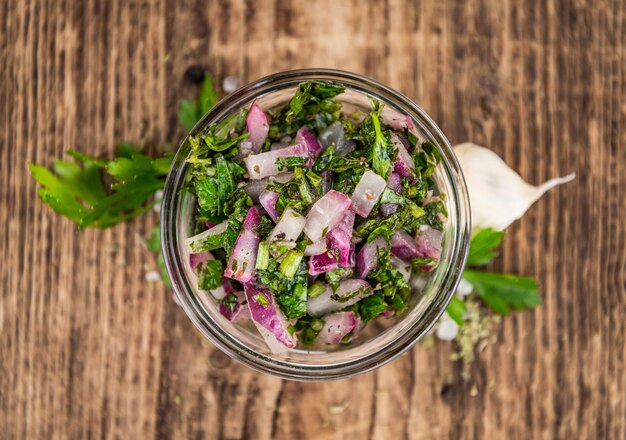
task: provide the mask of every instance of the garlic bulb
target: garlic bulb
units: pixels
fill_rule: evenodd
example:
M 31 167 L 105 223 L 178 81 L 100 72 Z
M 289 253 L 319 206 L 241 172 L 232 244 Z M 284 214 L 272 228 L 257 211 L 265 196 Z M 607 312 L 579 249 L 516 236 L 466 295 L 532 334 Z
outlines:
M 574 173 L 564 177 L 551 179 L 538 186 L 533 186 L 527 183 L 514 171 L 494 152 L 486 148 L 472 143 L 467 142 L 455 146 L 454 151 L 458 159 L 468 187 L 471 209 L 473 230 L 491 227 L 497 230 L 503 230 L 516 220 L 520 218 L 532 204 L 551 188 L 570 181 L 576 177 Z

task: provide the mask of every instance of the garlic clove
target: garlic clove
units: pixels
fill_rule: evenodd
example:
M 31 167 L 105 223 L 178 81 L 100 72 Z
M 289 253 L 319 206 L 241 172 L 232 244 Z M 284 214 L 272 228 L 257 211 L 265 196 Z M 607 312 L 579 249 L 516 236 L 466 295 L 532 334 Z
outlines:
M 575 173 L 563 177 L 551 179 L 538 186 L 529 185 L 495 153 L 488 149 L 472 143 L 468 142 L 454 146 L 454 151 L 459 161 L 468 189 L 471 207 L 473 230 L 491 227 L 497 230 L 503 230 L 525 213 L 528 208 L 546 192 L 553 187 L 569 182 L 575 178 Z

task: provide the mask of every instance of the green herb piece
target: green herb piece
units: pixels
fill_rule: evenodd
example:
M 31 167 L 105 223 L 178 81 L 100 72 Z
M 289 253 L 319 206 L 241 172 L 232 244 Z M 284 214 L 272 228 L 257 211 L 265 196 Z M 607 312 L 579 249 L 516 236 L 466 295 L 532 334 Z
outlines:
M 41 186 L 38 190 L 41 200 L 50 206 L 57 212 L 75 222 L 82 228 L 92 227 L 101 228 L 110 227 L 148 211 L 154 205 L 150 201 L 155 191 L 162 189 L 172 156 L 168 154 L 161 158 L 153 160 L 142 154 L 128 144 L 122 143 L 117 147 L 117 157 L 111 161 L 103 161 L 72 150 L 68 153 L 75 161 L 54 161 L 52 170 L 37 164 L 29 163 L 31 173 Z M 107 192 L 102 175 L 103 170 L 114 180 Z
M 280 265 L 279 269 L 282 274 L 288 278 L 293 278 L 295 275 L 301 262 L 303 257 L 303 253 L 296 249 L 291 249 L 285 256 Z
M 380 199 L 380 203 L 391 204 L 396 204 L 400 205 L 404 204 L 406 200 L 405 198 L 389 188 L 385 188 L 382 194 Z
M 310 347 L 314 346 L 317 337 L 324 325 L 324 321 L 319 318 L 315 318 L 307 315 L 299 319 L 295 325 L 295 328 L 298 333 L 298 341 L 303 343 L 305 346 Z
M 326 291 L 326 287 L 323 282 L 317 281 L 316 281 L 308 287 L 307 296 L 309 298 L 315 298 L 317 297 Z
M 241 228 L 241 223 L 233 219 L 228 221 L 228 225 L 222 233 L 210 235 L 202 240 L 198 240 L 190 243 L 190 247 L 193 253 L 197 253 L 224 248 L 229 256 Z
M 213 107 L 217 101 L 218 97 L 218 94 L 213 85 L 212 79 L 210 75 L 206 74 L 200 90 L 200 92 L 195 102 L 187 100 L 181 100 L 180 107 L 178 113 L 179 120 L 186 130 L 190 131 L 209 109 Z
M 343 268 L 341 267 L 325 273 L 325 278 L 326 282 L 330 284 L 334 291 L 340 282 L 346 279 L 351 277 L 353 274 L 353 268 Z
M 249 112 L 249 108 L 243 107 L 240 111 L 237 117 L 235 127 L 235 131 L 238 133 L 243 133 L 245 128 L 246 128 L 246 120 Z
M 194 190 L 198 199 L 198 203 L 204 216 L 216 216 L 220 217 L 224 214 L 225 204 L 235 189 L 236 184 L 233 172 L 233 164 L 225 159 L 221 154 L 217 154 L 214 159 L 215 166 L 202 165 L 195 170 L 196 173 L 193 179 Z M 237 193 L 244 198 L 238 206 L 247 205 L 252 201 L 241 193 Z
M 371 119 L 375 133 L 375 138 L 372 151 L 372 167 L 376 173 L 386 179 L 391 171 L 392 165 L 393 148 L 388 136 L 381 131 L 381 126 L 379 118 L 380 113 L 382 110 L 382 106 L 379 106 L 376 110 L 371 113 Z
M 192 146 L 192 154 L 188 160 L 191 163 L 202 161 L 203 159 L 207 159 L 211 151 L 216 152 L 223 152 L 235 148 L 238 143 L 246 139 L 250 134 L 246 132 L 236 137 L 223 137 L 215 134 L 216 126 L 214 125 L 209 128 L 209 131 L 205 134 L 189 138 L 190 145 Z
M 385 250 L 379 248 L 378 257 L 378 266 L 368 275 L 367 279 L 375 290 L 382 292 L 383 296 L 391 300 L 397 293 L 404 295 L 404 292 L 409 292 L 409 286 L 404 276 L 391 262 L 389 249 Z M 402 304 L 397 305 L 402 307 Z
M 216 158 L 218 193 L 219 204 L 218 205 L 217 215 L 222 215 L 224 204 L 234 189 L 235 185 L 234 179 L 229 167 L 229 165 L 226 161 L 223 156 L 219 155 Z
M 306 315 L 307 287 L 307 282 L 305 277 L 301 277 L 294 285 L 292 290 L 275 296 L 276 301 L 287 318 L 288 319 L 296 319 Z
M 268 268 L 270 255 L 268 246 L 266 242 L 262 240 L 259 244 L 259 246 L 256 261 L 256 270 L 265 270 Z
M 259 225 L 258 227 L 257 225 L 256 231 L 259 235 L 262 241 L 266 240 L 273 229 L 274 227 L 274 223 L 265 215 L 261 217 L 261 221 Z
M 321 152 L 317 158 L 312 168 L 315 173 L 320 173 L 326 170 L 333 160 L 335 156 L 335 151 L 334 146 L 330 146 Z
M 226 296 L 222 301 L 222 303 L 231 313 L 234 312 L 236 307 L 239 303 L 239 301 L 237 297 L 233 292 L 229 292 Z
M 464 315 L 467 311 L 467 307 L 463 300 L 455 295 L 452 298 L 446 310 L 449 316 L 460 326 L 462 326 L 464 322 Z
M 356 305 L 356 309 L 358 314 L 363 322 L 366 323 L 383 313 L 387 308 L 387 304 L 384 299 L 382 294 L 377 293 L 360 300 Z
M 383 219 L 374 218 L 366 220 L 359 225 L 353 234 L 358 238 L 367 238 L 368 243 L 372 241 L 377 237 L 382 235 L 390 239 L 394 232 L 401 228 L 413 232 L 423 221 L 422 217 L 426 214 L 424 210 L 413 202 L 407 200 L 404 206 L 399 210 L 387 218 Z
M 412 156 L 416 167 L 416 173 L 419 173 L 422 177 L 427 178 L 431 176 L 441 160 L 441 155 L 437 148 L 433 144 L 426 140 L 421 146 L 421 148 L 415 148 L 414 152 Z
M 224 204 L 223 209 L 224 214 L 230 218 L 234 218 L 242 223 L 250 207 L 253 206 L 253 201 L 247 192 L 246 192 L 244 186 L 231 193 Z
M 437 259 L 429 257 L 420 257 L 414 258 L 411 262 L 411 268 L 413 272 L 423 272 L 425 268 L 431 268 L 436 266 L 439 262 Z
M 288 157 L 281 157 L 277 158 L 276 163 L 278 171 L 280 172 L 288 170 L 292 170 L 297 167 L 303 167 L 307 159 L 302 157 L 296 156 L 290 156 Z
M 538 293 L 538 282 L 532 278 L 513 275 L 478 271 L 472 270 L 466 270 L 462 276 L 473 285 L 479 296 L 494 312 L 505 315 L 509 313 L 510 309 L 520 310 L 535 307 L 541 303 L 541 297 Z
M 467 262 L 467 266 L 477 266 L 489 264 L 498 254 L 495 250 L 502 242 L 504 235 L 504 231 L 497 231 L 491 228 L 487 228 L 481 230 L 472 237 Z
M 322 182 L 322 177 L 311 170 L 310 170 L 306 172 L 307 181 L 308 180 L 310 184 L 313 188 L 316 188 L 320 186 Z
M 317 132 L 321 131 L 333 122 L 340 118 L 341 102 L 334 98 L 345 90 L 343 86 L 336 83 L 324 81 L 311 81 L 299 85 L 289 104 L 278 111 L 273 116 L 268 135 L 268 140 L 278 140 L 284 136 L 293 136 L 301 127 L 305 126 Z
M 254 301 L 260 305 L 264 307 L 270 306 L 269 305 L 270 303 L 266 297 L 262 294 L 258 293 L 253 298 Z
M 287 122 L 291 122 L 300 115 L 307 104 L 312 101 L 317 102 L 333 97 L 344 92 L 345 88 L 341 85 L 336 83 L 320 81 L 310 81 L 299 85 L 296 92 L 290 101 L 289 106 L 289 111 L 286 116 Z M 327 106 L 331 104 L 327 102 L 323 105 Z
M 208 260 L 199 264 L 196 270 L 198 277 L 198 287 L 203 290 L 212 290 L 222 285 L 222 279 L 223 269 L 222 262 L 218 260 Z
M 425 223 L 435 229 L 442 231 L 443 229 L 443 222 L 441 216 L 446 217 L 447 215 L 447 211 L 444 204 L 442 200 L 438 200 L 429 203 L 423 206 L 423 210 L 425 211 L 425 215 L 424 219 Z
M 310 206 L 313 202 L 313 194 L 308 179 L 306 179 L 302 168 L 296 168 L 294 171 L 294 178 L 298 180 L 298 189 L 301 201 L 304 207 Z

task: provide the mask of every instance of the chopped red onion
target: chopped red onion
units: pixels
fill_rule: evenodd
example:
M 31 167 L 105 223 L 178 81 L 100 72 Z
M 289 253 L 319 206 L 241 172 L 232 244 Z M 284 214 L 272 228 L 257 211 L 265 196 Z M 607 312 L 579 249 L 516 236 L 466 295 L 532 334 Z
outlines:
M 196 269 L 200 264 L 209 260 L 213 260 L 214 258 L 210 251 L 206 251 L 204 252 L 196 253 L 192 253 L 189 255 L 189 259 L 190 265 L 192 269 Z
M 241 303 L 237 301 L 233 304 L 232 310 L 222 302 L 220 303 L 218 308 L 221 314 L 231 321 L 235 321 L 239 316 L 242 312 L 243 308 Z
M 399 229 L 401 230 L 396 231 L 392 237 L 391 244 L 391 252 L 401 260 L 408 261 L 419 256 L 425 256 L 420 254 L 418 246 L 415 240 L 406 231 Z
M 240 141 L 238 145 L 239 151 L 239 152 L 236 156 L 236 158 L 241 159 L 253 153 L 254 151 L 252 147 L 252 143 L 248 140 L 247 139 Z
M 397 193 L 402 193 L 402 178 L 399 173 L 393 172 L 389 174 L 389 176 L 386 183 L 389 188 Z
M 345 138 L 345 130 L 341 122 L 336 121 L 320 133 L 319 142 L 324 150 L 334 144 L 335 153 L 339 156 L 342 156 L 356 149 L 356 145 L 354 141 Z
M 308 158 L 310 155 L 308 148 L 303 144 L 298 143 L 291 146 L 278 150 L 251 155 L 243 159 L 250 179 L 255 180 L 259 180 L 265 177 L 274 176 L 278 174 L 277 159 L 281 157 L 301 157 Z
M 258 152 L 263 145 L 269 131 L 269 122 L 266 114 L 257 104 L 253 104 L 250 109 L 246 119 L 246 129 L 250 134 L 247 139 L 251 144 L 253 152 Z
M 251 280 L 254 276 L 256 260 L 260 238 L 254 230 L 260 222 L 260 215 L 256 207 L 251 207 L 248 211 L 243 224 L 243 229 L 237 238 L 228 262 L 227 268 L 224 272 L 225 277 L 234 279 L 240 282 L 245 283 Z
M 398 135 L 392 133 L 391 139 L 393 147 L 397 152 L 396 158 L 394 162 L 394 171 L 402 177 L 407 177 L 412 181 L 414 180 L 413 173 L 415 166 L 414 162 L 411 156 L 407 150 L 404 144 L 401 140 Z
M 346 267 L 349 262 L 351 243 L 351 239 L 353 232 L 353 227 L 355 219 L 355 214 L 352 210 L 348 210 L 342 219 L 327 235 L 327 241 L 330 254 L 337 257 L 339 265 Z
M 354 268 L 356 263 L 355 264 L 356 258 L 356 247 L 354 243 L 351 243 L 349 253 L 348 261 L 346 267 L 350 268 Z
M 338 268 L 339 264 L 333 255 L 328 252 L 324 252 L 323 254 L 311 256 L 309 260 L 309 275 L 316 275 L 334 270 Z
M 306 224 L 304 228 L 304 232 L 311 241 L 315 242 L 319 240 L 341 220 L 350 207 L 351 203 L 350 199 L 345 194 L 331 189 L 312 206 L 306 218 Z
M 306 222 L 306 218 L 292 208 L 287 208 L 270 234 L 268 238 L 268 242 L 279 242 L 283 243 L 288 242 L 295 243 L 302 231 Z
M 289 172 L 284 172 L 280 174 L 273 176 L 269 178 L 270 181 L 274 181 L 280 183 L 286 183 L 292 179 L 293 179 L 295 173 L 287 171 Z
M 383 216 L 387 218 L 396 213 L 398 209 L 398 205 L 396 204 L 392 204 L 386 203 L 380 205 L 380 211 Z
M 414 127 L 413 120 L 407 115 L 401 113 L 387 106 L 382 109 L 380 116 L 384 124 L 394 129 L 398 130 L 407 129 L 411 129 Z
M 260 213 L 256 207 L 250 207 L 244 219 L 243 226 L 244 230 L 252 230 L 259 226 L 261 219 Z
M 192 244 L 198 242 L 206 240 L 208 237 L 221 234 L 225 232 L 229 226 L 228 221 L 224 221 L 219 224 L 214 226 L 209 229 L 189 238 L 185 239 L 185 245 L 192 249 Z
M 321 150 L 321 146 L 318 140 L 312 132 L 306 127 L 302 127 L 297 131 L 296 136 L 296 143 L 300 143 L 305 145 L 310 153 L 310 157 L 307 163 L 309 167 L 313 165 L 314 159 L 318 155 Z
M 268 288 L 256 283 L 252 282 L 244 285 L 245 293 L 248 306 L 252 320 L 272 352 L 278 354 L 286 352 L 287 350 L 295 347 L 297 341 L 295 335 L 290 334 L 286 317 L 277 305 L 271 292 Z
M 390 317 L 394 315 L 394 313 L 393 311 L 389 309 L 385 309 L 381 314 L 380 316 L 385 318 Z
M 265 191 L 268 180 L 267 178 L 259 180 L 250 180 L 246 183 L 245 188 L 246 193 L 250 196 L 254 203 L 259 203 L 261 193 Z
M 250 319 L 250 313 L 248 308 L 244 306 L 246 299 L 244 292 L 235 292 L 230 285 L 230 280 L 224 277 L 224 285 L 227 294 L 232 292 L 237 298 L 235 303 L 233 304 L 232 309 L 225 304 L 223 300 L 219 303 L 218 309 L 222 315 L 232 322 L 238 322 Z M 228 282 L 228 288 L 226 285 Z
M 239 235 L 236 241 L 228 262 L 228 265 L 224 273 L 225 277 L 231 278 L 243 283 L 250 281 L 254 276 L 256 260 L 260 238 L 256 233 L 250 230 L 243 230 Z
M 371 286 L 366 281 L 357 279 L 349 279 L 341 282 L 334 293 L 332 287 L 328 285 L 324 292 L 315 298 L 310 298 L 307 302 L 307 312 L 312 316 L 316 317 L 324 315 L 331 312 L 346 308 L 354 304 L 373 293 Z
M 309 256 L 318 255 L 323 253 L 327 251 L 327 243 L 326 239 L 320 239 L 320 240 L 316 242 L 306 246 L 306 247 L 304 251 L 304 256 Z
M 353 140 L 344 138 L 346 137 L 340 137 L 335 148 L 335 151 L 338 156 L 343 156 L 355 150 L 356 148 L 356 144 Z
M 341 122 L 337 121 L 329 126 L 320 133 L 319 139 L 321 146 L 325 149 L 332 145 L 336 145 L 339 139 L 344 136 L 344 128 Z
M 429 226 L 424 226 L 422 230 L 421 229 L 416 238 L 416 243 L 418 250 L 418 256 L 432 258 L 438 261 L 440 260 L 442 251 L 442 245 L 443 233 Z M 430 271 L 434 269 L 434 266 L 421 266 L 420 269 L 426 271 Z
M 341 342 L 343 338 L 355 329 L 357 325 L 357 318 L 354 312 L 350 311 L 348 312 L 340 312 L 329 314 L 324 317 L 324 325 L 318 334 L 317 341 L 323 344 L 337 344 Z
M 368 170 L 363 174 L 353 193 L 351 198 L 353 206 L 353 210 L 360 216 L 364 218 L 368 217 L 374 206 L 378 201 L 384 190 L 387 184 L 383 178 L 371 170 Z
M 332 187 L 333 182 L 332 178 L 332 174 L 328 171 L 325 171 L 319 174 L 322 178 L 321 187 L 322 185 L 322 195 L 324 195 L 333 188 Z
M 270 151 L 273 151 L 280 150 L 289 146 L 289 143 L 277 142 L 275 142 L 270 145 Z
M 378 265 L 378 255 L 379 249 L 383 250 L 387 250 L 387 243 L 384 237 L 379 236 L 370 243 L 365 243 L 356 257 L 356 270 L 355 274 L 358 278 L 365 279 Z
M 264 209 L 274 222 L 277 222 L 280 216 L 280 214 L 277 210 L 275 206 L 277 201 L 279 197 L 279 194 L 273 191 L 263 191 L 259 197 L 259 202 Z
M 410 263 L 408 263 L 394 256 L 391 256 L 390 261 L 393 266 L 401 273 L 406 281 L 409 282 L 411 275 L 411 268 Z

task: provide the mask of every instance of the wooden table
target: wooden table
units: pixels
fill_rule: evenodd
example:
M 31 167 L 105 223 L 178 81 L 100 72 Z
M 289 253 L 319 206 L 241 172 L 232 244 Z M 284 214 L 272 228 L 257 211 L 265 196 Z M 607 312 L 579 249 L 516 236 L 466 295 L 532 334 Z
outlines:
M 443 438 L 624 438 L 626 434 L 626 291 L 626 191 L 626 5 L 620 1 L 571 2 L 495 0 L 467 1 L 251 1 L 19 1 L 0 0 L 0 129 L 2 290 L 0 305 L 0 437 L 8 439 L 43 438 L 338 438 L 358 439 Z M 146 141 L 152 153 L 177 143 L 184 133 L 175 116 L 179 99 L 194 96 L 197 88 L 184 80 L 184 71 L 192 64 L 206 65 L 217 79 L 234 74 L 246 81 L 281 70 L 304 67 L 334 67 L 369 75 L 412 97 L 435 119 L 453 143 L 470 140 L 493 148 L 526 179 L 534 183 L 576 171 L 576 181 L 551 192 L 510 228 L 496 269 L 539 277 L 545 302 L 536 310 L 504 318 L 497 343 L 485 350 L 471 368 L 471 381 L 461 379 L 461 364 L 449 361 L 452 346 L 441 342 L 430 348 L 422 346 L 375 372 L 337 383 L 294 383 L 263 376 L 236 364 L 202 338 L 160 282 L 146 282 L 145 275 L 157 265 L 144 243 L 156 214 L 104 231 L 83 231 L 54 213 L 36 198 L 36 185 L 27 172 L 26 161 L 49 164 L 71 147 L 93 154 L 111 154 L 117 140 Z

